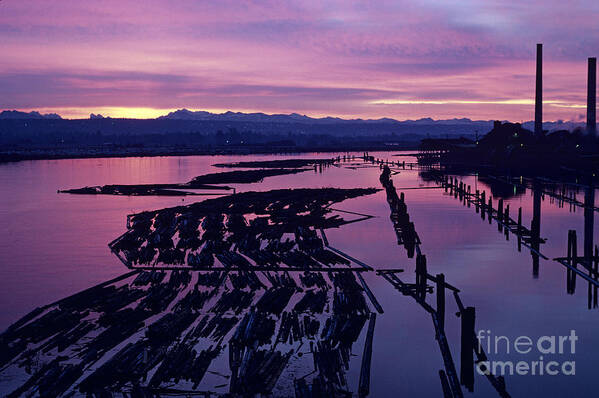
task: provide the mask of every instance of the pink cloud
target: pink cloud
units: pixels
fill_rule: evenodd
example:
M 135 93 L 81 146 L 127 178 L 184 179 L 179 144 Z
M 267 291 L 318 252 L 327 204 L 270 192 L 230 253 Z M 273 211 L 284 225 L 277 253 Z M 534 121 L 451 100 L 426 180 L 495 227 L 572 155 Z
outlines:
M 491 1 L 442 2 L 430 0 L 420 2 L 344 2 L 206 1 L 153 1 L 39 2 L 25 0 L 0 2 L 0 79 L 7 94 L 0 97 L 0 108 L 103 107 L 210 108 L 365 117 L 462 117 L 522 120 L 532 119 L 531 105 L 489 104 L 494 101 L 531 99 L 534 85 L 534 44 L 539 41 L 545 42 L 545 98 L 573 106 L 585 103 L 586 59 L 599 49 L 598 4 L 589 0 L 566 5 L 556 1 L 527 3 Z M 581 113 L 579 109 L 546 105 L 546 119 L 570 119 Z M 392 99 L 405 101 L 391 105 L 376 105 L 372 102 Z M 477 103 L 462 103 L 458 101 L 481 101 Z

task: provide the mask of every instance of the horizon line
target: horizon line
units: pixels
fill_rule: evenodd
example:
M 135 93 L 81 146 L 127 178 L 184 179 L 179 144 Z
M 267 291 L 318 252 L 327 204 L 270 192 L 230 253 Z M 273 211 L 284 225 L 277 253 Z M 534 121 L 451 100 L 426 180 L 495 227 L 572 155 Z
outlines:
M 204 108 L 200 109 L 180 108 L 122 107 L 66 108 L 61 107 L 53 108 L 41 107 L 39 108 L 23 108 L 1 109 L 0 113 L 6 112 L 38 113 L 41 115 L 49 115 L 54 114 L 59 116 L 63 120 L 90 120 L 92 115 L 101 116 L 108 119 L 151 120 L 155 120 L 178 111 L 205 112 L 215 115 L 223 115 L 228 113 L 245 114 L 262 114 L 268 116 L 275 116 L 279 115 L 286 116 L 297 115 L 315 120 L 330 119 L 339 119 L 343 121 L 377 121 L 385 119 L 396 122 L 415 122 L 429 119 L 434 122 L 466 120 L 472 122 L 491 122 L 496 121 L 525 124 L 526 123 L 534 123 L 534 119 L 517 121 L 513 120 L 493 118 L 489 119 L 474 119 L 465 116 L 459 117 L 437 119 L 431 116 L 424 116 L 417 118 L 398 119 L 387 116 L 381 116 L 377 118 L 367 118 L 345 115 L 341 116 L 308 114 L 296 112 L 284 113 L 269 113 L 264 111 L 254 110 L 241 110 Z M 543 123 L 562 123 L 585 124 L 584 120 L 577 121 L 571 119 L 567 120 L 561 119 L 555 120 L 544 120 Z M 139 115 L 121 115 L 124 110 L 135 112 Z M 68 112 L 60 112 L 60 110 L 76 110 L 81 110 L 75 114 Z M 116 117 L 109 115 L 105 110 L 112 110 L 111 114 L 117 113 Z M 85 109 L 89 111 L 80 112 Z

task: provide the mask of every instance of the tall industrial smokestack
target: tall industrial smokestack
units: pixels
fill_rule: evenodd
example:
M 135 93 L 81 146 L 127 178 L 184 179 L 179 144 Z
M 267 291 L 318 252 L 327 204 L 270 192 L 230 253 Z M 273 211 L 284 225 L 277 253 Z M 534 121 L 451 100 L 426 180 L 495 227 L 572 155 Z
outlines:
M 542 136 L 543 129 L 542 128 L 542 44 L 538 43 L 536 51 L 536 84 L 535 107 L 535 127 L 534 131 L 536 136 L 538 137 Z
M 596 135 L 596 58 L 588 58 L 588 78 L 587 101 L 587 131 L 589 135 Z

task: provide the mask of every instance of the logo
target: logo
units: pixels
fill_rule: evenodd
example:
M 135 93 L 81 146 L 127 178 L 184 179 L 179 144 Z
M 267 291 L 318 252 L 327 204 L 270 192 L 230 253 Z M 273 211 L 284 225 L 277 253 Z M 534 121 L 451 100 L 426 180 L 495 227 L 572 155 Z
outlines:
M 569 335 L 558 335 L 534 337 L 523 335 L 512 339 L 502 335 L 493 335 L 490 330 L 479 330 L 477 334 L 478 345 L 488 353 L 501 356 L 508 355 L 512 356 L 516 355 L 521 356 L 520 360 L 514 361 L 510 360 L 504 361 L 481 361 L 476 364 L 476 369 L 479 374 L 484 375 L 492 374 L 497 375 L 525 375 L 540 376 L 547 375 L 551 376 L 558 375 L 575 375 L 575 362 L 572 357 L 576 352 L 576 344 L 578 340 L 575 330 L 571 330 Z M 538 357 L 534 360 L 529 360 L 530 357 Z

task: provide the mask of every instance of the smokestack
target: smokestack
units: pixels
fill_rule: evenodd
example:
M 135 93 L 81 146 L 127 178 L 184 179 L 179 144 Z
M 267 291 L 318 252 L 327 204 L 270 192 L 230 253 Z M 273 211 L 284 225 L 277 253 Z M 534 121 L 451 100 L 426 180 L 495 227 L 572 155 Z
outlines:
M 542 136 L 543 131 L 542 126 L 542 44 L 538 43 L 536 51 L 536 84 L 535 107 L 535 127 L 534 131 L 536 136 L 538 137 Z
M 587 134 L 594 136 L 596 133 L 596 58 L 588 58 L 588 78 L 587 101 Z

